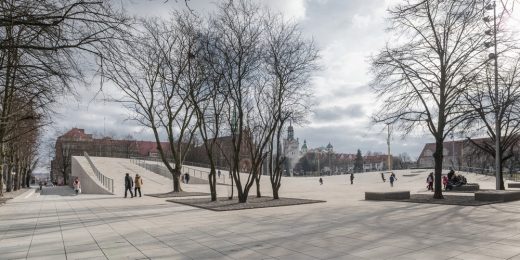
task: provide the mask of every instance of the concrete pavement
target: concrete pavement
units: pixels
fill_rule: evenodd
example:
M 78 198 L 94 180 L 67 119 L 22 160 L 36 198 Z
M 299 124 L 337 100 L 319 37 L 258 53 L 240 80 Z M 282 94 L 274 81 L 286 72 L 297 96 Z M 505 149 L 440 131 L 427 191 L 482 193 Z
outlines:
M 166 202 L 162 199 L 149 197 L 125 199 L 120 196 L 102 195 L 68 196 L 66 189 L 54 194 L 50 191 L 28 196 L 19 196 L 0 207 L 0 259 L 285 259 L 520 259 L 520 202 L 507 203 L 476 207 L 364 201 L 362 191 L 391 189 L 388 184 L 381 181 L 379 173 L 357 174 L 354 185 L 346 184 L 348 176 L 324 177 L 324 184 L 319 186 L 317 178 L 284 178 L 282 196 L 325 199 L 328 203 L 227 212 L 214 212 Z M 404 177 L 405 172 L 399 172 L 395 189 L 410 189 L 414 192 L 427 192 L 425 182 L 427 171 L 411 177 Z M 473 175 L 467 175 L 470 182 L 478 181 L 485 189 L 494 186 L 492 178 Z M 207 192 L 207 185 L 183 185 L 186 190 Z M 262 182 L 264 195 L 269 195 L 269 186 Z M 226 195 L 227 187 L 219 186 L 219 195 Z

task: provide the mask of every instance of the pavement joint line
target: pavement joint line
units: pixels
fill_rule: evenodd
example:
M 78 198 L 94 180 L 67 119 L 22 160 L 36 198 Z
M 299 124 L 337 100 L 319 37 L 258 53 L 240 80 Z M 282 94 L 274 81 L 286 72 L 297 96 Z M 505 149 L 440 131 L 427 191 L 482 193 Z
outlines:
M 30 190 L 26 196 L 23 198 L 26 199 L 30 196 L 31 196 L 35 193 L 35 189 L 30 189 Z
M 67 250 L 65 246 L 65 243 L 63 235 L 63 231 L 61 223 L 60 214 L 58 212 L 58 206 L 57 208 L 56 203 L 54 203 L 56 215 L 57 215 L 59 225 L 60 229 L 60 233 L 62 242 L 63 248 L 65 254 L 65 258 L 66 260 L 68 259 Z
M 67 201 L 67 203 L 72 210 L 73 210 L 75 215 L 76 215 L 76 220 L 77 218 L 80 224 L 81 222 L 82 227 L 87 231 L 98 247 L 99 249 L 103 254 L 106 259 L 109 259 L 105 252 L 100 246 L 98 242 L 95 238 L 90 231 L 87 226 L 85 226 L 84 222 L 80 219 L 77 212 L 75 208 L 71 207 L 70 202 L 71 201 Z
M 25 258 L 28 258 L 29 254 L 32 244 L 37 225 L 38 225 L 41 213 L 45 199 L 40 202 L 40 207 L 38 211 L 38 216 L 35 224 L 34 227 L 32 234 L 30 243 L 28 248 L 27 253 Z
M 144 230 L 143 232 L 149 235 L 160 242 L 161 243 L 185 256 L 191 258 L 173 247 L 169 245 L 168 244 L 152 235 L 148 232 Z M 102 207 L 105 211 L 106 212 L 116 217 L 118 217 L 118 216 L 114 214 L 105 207 Z M 146 257 L 148 257 L 148 256 L 127 240 L 127 242 L 128 242 L 133 246 L 142 254 Z M 121 234 L 117 232 L 116 233 L 121 236 Z M 144 221 L 148 221 L 149 223 L 149 219 Z M 197 242 L 195 241 L 195 243 L 199 243 Z M 110 226 L 109 223 L 108 225 Z M 128 222 L 127 220 L 126 222 Z M 125 239 L 126 241 L 126 238 Z
M 98 220 L 99 220 L 103 223 L 109 226 L 112 231 L 121 237 L 127 242 L 131 245 L 144 256 L 147 257 L 141 250 L 132 243 L 124 236 L 123 236 L 109 223 L 105 220 L 101 218 L 99 218 L 99 216 L 91 210 L 90 206 L 88 209 Z M 105 250 L 100 247 L 103 252 Z M 106 255 L 106 254 L 104 255 L 108 258 Z M 129 221 L 124 221 L 127 222 Z

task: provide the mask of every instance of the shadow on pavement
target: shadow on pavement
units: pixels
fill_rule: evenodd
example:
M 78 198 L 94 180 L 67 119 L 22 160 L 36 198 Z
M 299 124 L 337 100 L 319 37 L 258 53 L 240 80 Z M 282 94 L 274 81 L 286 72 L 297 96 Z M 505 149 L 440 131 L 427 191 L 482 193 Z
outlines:
M 50 195 L 69 196 L 75 196 L 75 192 L 74 191 L 71 187 L 65 186 L 57 186 L 53 187 L 42 187 L 44 188 L 40 191 L 40 195 Z

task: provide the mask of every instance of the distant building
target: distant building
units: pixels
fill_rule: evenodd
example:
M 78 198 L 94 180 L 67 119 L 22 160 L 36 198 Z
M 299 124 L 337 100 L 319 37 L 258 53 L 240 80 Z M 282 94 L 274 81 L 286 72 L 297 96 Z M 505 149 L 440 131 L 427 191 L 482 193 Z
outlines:
M 471 141 L 467 139 L 461 140 L 448 141 L 443 143 L 443 166 L 445 169 L 449 168 L 453 168 L 456 170 L 461 170 L 475 172 L 487 172 L 494 171 L 495 160 L 493 156 L 479 148 L 475 143 L 484 147 L 494 147 L 494 142 L 488 138 L 478 138 Z M 426 143 L 417 160 L 417 166 L 421 168 L 433 168 L 435 164 L 433 155 L 436 148 L 436 143 Z M 513 171 L 519 167 L 520 155 L 520 147 L 516 146 L 513 149 L 513 156 L 503 164 L 504 172 Z
M 464 144 L 468 141 L 460 140 L 455 141 L 443 142 L 443 165 L 447 167 L 457 167 L 462 166 L 462 160 L 464 153 Z M 421 168 L 433 168 L 435 164 L 433 155 L 435 151 L 436 147 L 436 143 L 427 143 L 423 148 L 422 152 L 418 158 L 418 166 Z
M 293 176 L 293 169 L 296 164 L 301 156 L 301 152 L 299 148 L 299 140 L 294 138 L 294 130 L 292 126 L 293 125 L 289 125 L 287 132 L 287 136 L 288 137 L 283 140 L 283 154 L 286 159 L 286 169 L 287 173 L 291 176 Z
M 212 153 L 212 157 L 217 168 L 225 170 L 229 170 L 232 163 L 234 151 L 233 138 L 232 136 L 223 136 L 215 139 L 208 140 L 209 143 L 215 142 Z M 205 167 L 209 168 L 210 162 L 206 149 L 206 147 L 202 141 L 194 143 L 186 155 L 184 163 L 190 165 Z M 250 172 L 252 167 L 251 152 L 251 147 L 252 140 L 248 140 L 250 135 L 244 130 L 239 158 L 239 170 L 242 172 Z M 267 168 L 264 168 L 265 171 Z
M 85 129 L 74 128 L 57 138 L 55 145 L 55 152 L 53 160 L 51 162 L 51 180 L 60 184 L 69 184 L 70 168 L 72 156 L 81 156 L 86 152 L 91 156 L 126 158 L 135 157 L 157 157 L 159 153 L 155 141 L 138 141 L 130 139 L 126 140 L 117 140 L 107 137 L 96 139 L 90 134 L 85 133 Z M 164 142 L 160 144 L 167 154 L 170 154 L 169 144 Z
M 380 154 L 382 155 L 369 155 L 363 156 L 363 169 L 365 172 L 368 171 L 382 171 L 388 169 L 387 167 L 388 161 L 388 156 L 384 154 Z

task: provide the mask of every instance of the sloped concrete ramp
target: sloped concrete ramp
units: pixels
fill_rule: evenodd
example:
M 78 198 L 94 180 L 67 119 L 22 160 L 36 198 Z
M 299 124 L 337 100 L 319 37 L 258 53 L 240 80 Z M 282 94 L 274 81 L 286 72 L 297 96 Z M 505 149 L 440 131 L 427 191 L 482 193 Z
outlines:
M 173 185 L 171 180 L 167 178 L 147 170 L 134 164 L 133 165 L 129 159 L 100 157 L 91 157 L 90 158 L 97 169 L 105 176 L 114 180 L 114 195 L 119 196 L 124 196 L 124 178 L 126 173 L 129 173 L 134 179 L 136 174 L 138 174 L 142 177 L 143 183 L 141 190 L 143 194 L 152 193 L 160 193 L 171 192 Z M 82 186 L 82 193 L 89 194 L 112 194 L 108 190 L 104 188 L 95 175 L 93 170 L 85 157 L 81 156 L 74 156 L 72 159 L 72 172 L 73 178 L 77 175 L 80 179 Z

